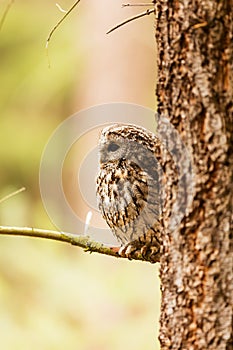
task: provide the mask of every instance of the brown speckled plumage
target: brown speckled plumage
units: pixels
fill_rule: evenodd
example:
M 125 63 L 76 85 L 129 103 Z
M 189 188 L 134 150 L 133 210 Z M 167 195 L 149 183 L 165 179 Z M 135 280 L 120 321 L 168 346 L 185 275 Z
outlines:
M 156 156 L 156 151 L 160 144 L 160 142 L 154 134 L 141 127 L 130 125 L 125 125 L 115 124 L 103 129 L 99 141 L 99 160 L 100 170 L 97 179 L 97 195 L 98 205 L 103 217 L 121 245 L 119 254 L 131 258 L 138 254 L 153 262 L 159 261 L 160 249 L 160 221 L 162 201 L 161 200 L 161 188 L 160 184 L 161 174 L 161 169 Z

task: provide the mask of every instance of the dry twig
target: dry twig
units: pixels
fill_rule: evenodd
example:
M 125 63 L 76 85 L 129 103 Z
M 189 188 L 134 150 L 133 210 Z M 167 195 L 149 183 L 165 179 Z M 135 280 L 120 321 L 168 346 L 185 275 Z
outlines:
M 0 203 L 1 203 L 18 194 L 26 190 L 26 188 L 24 187 L 21 188 L 7 195 L 2 198 L 0 198 Z
M 154 13 L 154 9 L 147 9 L 147 10 L 137 15 L 127 19 L 127 20 L 124 21 L 114 27 L 107 32 L 106 34 L 108 34 L 119 28 L 124 25 L 132 21 L 145 16 L 147 15 L 151 15 L 149 14 Z
M 48 45 L 50 40 L 52 36 L 56 30 L 60 25 L 73 10 L 78 4 L 81 0 L 77 0 L 65 14 L 53 28 L 50 32 L 46 41 L 46 48 L 48 48 Z
M 54 240 L 67 243 L 78 246 L 84 249 L 85 252 L 97 252 L 101 254 L 107 255 L 119 258 L 123 258 L 117 254 L 119 249 L 118 247 L 109 247 L 97 242 L 93 241 L 87 236 L 63 232 L 33 228 L 25 227 L 20 227 L 0 226 L 0 235 L 21 236 L 29 237 L 42 238 Z M 134 258 L 134 260 L 146 261 L 140 256 Z
M 122 7 L 132 7 L 147 6 L 148 7 L 149 6 L 153 6 L 153 3 L 140 3 L 134 4 L 128 3 L 126 4 L 122 4 Z
M 10 0 L 7 5 L 4 11 L 0 21 L 0 32 L 2 28 L 8 13 L 11 7 L 15 0 Z

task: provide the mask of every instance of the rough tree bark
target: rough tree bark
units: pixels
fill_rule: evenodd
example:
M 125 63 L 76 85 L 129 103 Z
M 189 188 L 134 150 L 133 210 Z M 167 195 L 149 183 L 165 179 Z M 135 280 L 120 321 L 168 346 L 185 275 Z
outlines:
M 156 38 L 158 50 L 158 81 L 157 86 L 158 114 L 166 117 L 179 133 L 192 159 L 192 166 L 195 173 L 195 185 L 192 204 L 178 228 L 170 231 L 167 224 L 171 215 L 169 208 L 175 203 L 174 189 L 171 189 L 170 203 L 164 210 L 165 227 L 164 231 L 160 273 L 162 294 L 160 340 L 162 349 L 209 350 L 232 350 L 233 277 L 232 240 L 233 157 L 232 72 L 233 53 L 232 46 L 232 17 L 233 5 L 232 0 L 182 0 L 178 1 L 156 0 L 155 4 L 156 26 Z M 171 147 L 179 147 L 171 136 Z M 189 193 L 183 193 L 187 197 Z

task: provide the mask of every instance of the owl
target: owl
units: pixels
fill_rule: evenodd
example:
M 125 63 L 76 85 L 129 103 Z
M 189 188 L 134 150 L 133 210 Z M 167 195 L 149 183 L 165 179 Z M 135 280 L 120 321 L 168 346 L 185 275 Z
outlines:
M 99 171 L 96 183 L 96 190 L 98 207 L 103 217 L 121 246 L 118 252 L 119 255 L 132 259 L 138 256 L 142 257 L 146 260 L 153 262 L 159 261 L 160 253 L 160 230 L 161 226 L 160 222 L 162 203 L 162 187 L 161 183 L 162 171 L 158 160 L 160 141 L 154 134 L 141 127 L 133 125 L 116 124 L 107 127 L 102 130 L 99 141 Z

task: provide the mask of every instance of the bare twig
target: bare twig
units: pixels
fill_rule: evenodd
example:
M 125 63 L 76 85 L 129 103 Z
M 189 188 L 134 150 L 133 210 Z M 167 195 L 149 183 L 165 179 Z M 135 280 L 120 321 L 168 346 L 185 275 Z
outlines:
M 125 4 L 122 4 L 122 7 L 134 7 L 145 6 L 149 7 L 147 6 L 151 6 L 155 5 L 151 2 L 152 3 L 141 3 L 133 4 L 129 3 Z
M 92 253 L 93 252 L 97 252 L 101 254 L 107 255 L 119 258 L 122 258 L 118 254 L 119 247 L 107 247 L 100 243 L 93 241 L 87 236 L 80 235 L 69 233 L 56 231 L 25 227 L 20 227 L 0 226 L 0 235 L 21 236 L 49 239 L 67 243 L 78 246 L 84 249 L 84 251 Z M 139 260 L 146 261 L 140 256 L 134 258 L 134 260 Z
M 154 9 L 148 9 L 142 13 L 139 14 L 130 18 L 129 18 L 126 20 L 117 25 L 108 31 L 106 34 L 108 34 L 119 28 L 124 25 L 132 21 L 145 16 L 147 15 L 151 15 L 149 14 L 154 13 Z
M 8 13 L 11 7 L 15 0 L 10 0 L 7 5 L 3 14 L 0 21 L 0 32 L 2 28 Z
M 0 235 L 23 236 L 50 239 L 59 241 L 69 243 L 73 245 L 76 245 L 82 248 L 86 251 L 93 252 L 98 252 L 102 254 L 111 255 L 116 257 L 120 257 L 114 249 L 105 246 L 100 243 L 90 240 L 89 237 L 70 233 L 66 233 L 57 231 L 40 229 L 34 228 L 24 227 L 20 227 L 0 226 Z
M 73 10 L 78 4 L 81 0 L 77 0 L 65 14 L 53 28 L 50 32 L 46 41 L 46 49 L 48 49 L 49 41 L 50 41 L 52 36 L 56 30 L 60 25 Z
M 0 203 L 1 203 L 18 194 L 26 190 L 26 188 L 24 187 L 21 188 L 7 195 L 2 198 L 0 198 Z

